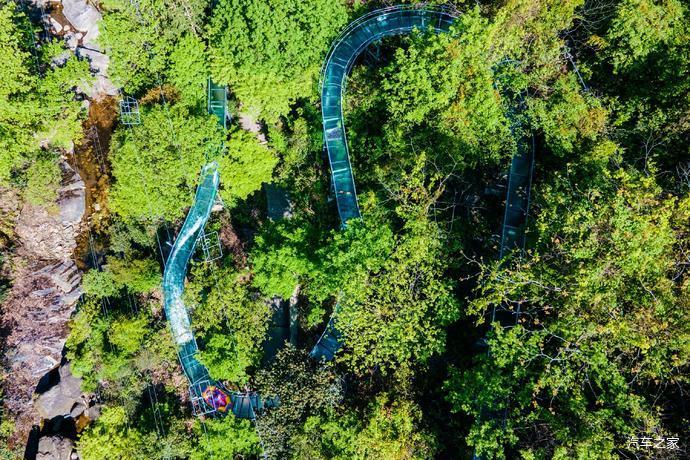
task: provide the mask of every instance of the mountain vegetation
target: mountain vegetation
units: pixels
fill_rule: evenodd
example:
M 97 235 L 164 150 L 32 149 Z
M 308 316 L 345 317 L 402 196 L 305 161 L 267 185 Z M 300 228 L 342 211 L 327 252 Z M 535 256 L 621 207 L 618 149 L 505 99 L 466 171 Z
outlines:
M 447 34 L 423 30 L 379 40 L 358 59 L 350 74 L 342 106 L 362 218 L 340 226 L 323 148 L 319 77 L 329 47 L 348 23 L 386 2 L 308 0 L 102 0 L 102 46 L 110 56 L 112 81 L 139 101 L 141 124 L 116 126 L 108 150 L 107 218 L 97 231 L 104 263 L 91 266 L 84 276 L 84 296 L 72 320 L 66 354 L 85 391 L 98 393 L 104 407 L 101 416 L 78 435 L 77 447 L 82 459 L 146 458 L 402 459 L 456 458 L 509 459 L 591 459 L 642 458 L 653 453 L 629 442 L 638 437 L 688 440 L 690 373 L 690 6 L 678 0 L 514 0 L 447 3 L 459 17 Z M 53 203 L 59 177 L 58 150 L 79 139 L 81 108 L 68 91 L 89 76 L 84 62 L 74 59 L 55 65 L 56 45 L 32 55 L 26 39 L 31 23 L 10 4 L 0 4 L 0 186 L 18 188 L 35 204 Z M 232 417 L 197 419 L 190 413 L 189 394 L 163 310 L 161 282 L 164 262 L 193 198 L 201 166 L 215 159 L 220 166 L 220 201 L 205 230 L 218 236 L 221 252 L 211 261 L 199 251 L 191 261 L 184 295 L 200 348 L 199 360 L 230 389 L 254 389 L 281 404 L 265 409 L 254 423 Z M 508 169 L 522 139 L 528 139 L 536 156 L 525 246 L 499 258 Z M 297 340 L 274 353 L 265 341 L 275 322 L 274 305 L 290 303 Z M 307 355 L 333 314 L 344 343 L 333 362 L 316 362 Z M 228 87 L 230 122 L 226 129 L 206 109 L 207 78 Z M 270 219 L 266 183 L 289 195 L 289 217 Z

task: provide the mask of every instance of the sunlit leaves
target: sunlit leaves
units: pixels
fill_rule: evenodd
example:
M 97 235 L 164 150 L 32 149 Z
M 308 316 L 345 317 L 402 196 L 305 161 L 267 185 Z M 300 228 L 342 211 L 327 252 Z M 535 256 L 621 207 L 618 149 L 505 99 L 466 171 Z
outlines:
M 294 0 L 221 0 L 216 5 L 212 21 L 209 27 L 211 50 L 211 69 L 215 81 L 229 84 L 247 110 L 271 121 L 277 120 L 278 116 L 287 114 L 291 106 L 297 99 L 310 97 L 326 52 L 336 34 L 345 24 L 347 17 L 345 6 L 342 1 L 322 0 L 316 1 Z

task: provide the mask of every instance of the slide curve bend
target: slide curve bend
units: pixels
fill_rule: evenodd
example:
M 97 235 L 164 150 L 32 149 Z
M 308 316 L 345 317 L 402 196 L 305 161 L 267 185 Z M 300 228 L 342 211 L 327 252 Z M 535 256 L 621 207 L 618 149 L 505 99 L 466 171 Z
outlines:
M 372 11 L 354 21 L 342 32 L 329 51 L 324 67 L 321 83 L 321 95 L 324 142 L 327 149 L 338 212 L 343 226 L 350 220 L 361 217 L 357 199 L 355 182 L 350 160 L 342 108 L 342 102 L 348 74 L 360 54 L 373 42 L 387 36 L 407 34 L 416 29 L 423 31 L 431 30 L 437 33 L 448 31 L 456 17 L 450 10 L 438 7 L 427 7 L 395 6 Z M 332 360 L 342 344 L 342 337 L 335 325 L 335 316 L 332 315 L 322 335 L 310 353 L 314 359 Z
M 223 414 L 233 412 L 237 417 L 254 419 L 257 411 L 262 408 L 263 403 L 256 393 L 229 391 L 211 378 L 207 368 L 197 360 L 198 347 L 192 329 L 189 314 L 183 300 L 184 285 L 188 264 L 195 251 L 196 245 L 210 216 L 216 197 L 220 181 L 218 166 L 216 162 L 211 162 L 202 168 L 199 181 L 193 203 L 179 232 L 165 265 L 163 280 L 164 303 L 165 311 L 176 346 L 181 364 L 190 385 L 190 397 L 196 414 L 218 413 Z

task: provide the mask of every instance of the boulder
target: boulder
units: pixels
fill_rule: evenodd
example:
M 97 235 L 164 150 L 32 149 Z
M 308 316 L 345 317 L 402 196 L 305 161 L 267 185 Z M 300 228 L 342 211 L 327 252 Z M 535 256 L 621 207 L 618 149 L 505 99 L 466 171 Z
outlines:
M 101 15 L 96 8 L 95 8 L 85 0 L 62 0 L 63 7 L 62 12 L 65 17 L 75 29 L 85 33 L 83 42 L 93 43 L 99 34 L 98 27 L 98 22 L 101 18 Z
M 71 259 L 63 262 L 38 262 L 29 265 L 17 274 L 17 278 L 4 304 L 6 313 L 3 318 L 4 324 L 12 329 L 8 337 L 6 357 L 16 377 L 23 376 L 26 380 L 36 382 L 47 372 L 54 368 L 60 363 L 67 334 L 67 323 L 82 292 L 80 284 L 81 280 L 81 273 Z
M 32 259 L 53 260 L 65 260 L 70 259 L 76 246 L 76 238 L 81 220 L 85 210 L 85 186 L 79 175 L 64 161 L 61 165 L 63 172 L 63 184 L 58 193 L 57 207 L 59 208 L 59 214 L 43 207 L 25 203 L 20 214 L 16 229 L 17 235 L 22 244 L 22 253 Z
M 56 20 L 52 18 L 50 18 L 50 22 L 51 26 L 56 34 L 58 34 L 62 32 L 63 28 L 61 24 Z
M 45 436 L 40 438 L 38 445 L 38 451 L 36 456 L 36 460 L 71 460 L 74 458 L 78 458 L 78 456 L 73 456 L 75 452 L 74 440 L 55 435 L 57 436 Z
M 37 397 L 35 404 L 36 411 L 42 419 L 49 420 L 61 416 L 70 416 L 75 418 L 82 414 L 87 408 L 87 403 L 82 399 L 81 384 L 81 379 L 71 375 L 69 364 L 60 368 L 59 372 L 60 378 L 58 383 Z
M 88 47 L 84 46 L 76 46 L 75 53 L 80 57 L 88 60 L 92 69 L 96 72 L 95 79 L 89 87 L 79 88 L 90 97 L 95 97 L 96 94 L 105 94 L 113 96 L 118 94 L 118 90 L 107 76 L 107 71 L 109 63 L 109 59 L 107 55 L 102 52 L 96 45 L 89 45 Z
M 26 436 L 32 425 L 37 425 L 43 417 L 51 418 L 56 415 L 67 415 L 84 409 L 76 402 L 81 395 L 79 384 L 65 369 L 61 369 L 61 384 L 37 403 L 41 408 L 36 410 L 34 398 L 37 385 L 48 372 L 59 366 L 68 333 L 68 322 L 81 294 L 81 274 L 72 258 L 85 205 L 85 191 L 83 182 L 67 164 L 63 163 L 63 181 L 55 209 L 46 209 L 26 204 L 20 209 L 15 231 L 20 244 L 7 266 L 12 268 L 12 286 L 3 301 L 0 328 L 5 331 L 4 356 L 8 374 L 12 376 L 11 384 L 4 387 L 4 407 L 16 422 L 18 436 Z M 3 210 L 10 205 L 0 203 Z
M 90 47 L 80 46 L 76 48 L 76 54 L 80 57 L 86 59 L 90 62 L 92 69 L 96 70 L 99 72 L 103 72 L 107 71 L 109 61 L 108 56 L 104 54 L 101 50 L 96 47 Z
M 88 96 L 94 98 L 99 94 L 104 94 L 113 96 L 118 94 L 118 90 L 108 77 L 108 71 L 109 58 L 99 47 L 97 40 L 99 33 L 98 25 L 102 14 L 90 3 L 85 0 L 62 0 L 62 13 L 69 24 L 63 24 L 64 37 L 68 47 L 78 56 L 89 61 L 92 71 L 96 74 L 93 82 L 89 87 L 78 88 Z
M 65 35 L 65 41 L 68 48 L 74 51 L 77 47 L 79 45 L 79 41 L 75 33 L 71 32 L 67 32 Z M 70 29 L 68 25 L 64 27 L 66 32 Z

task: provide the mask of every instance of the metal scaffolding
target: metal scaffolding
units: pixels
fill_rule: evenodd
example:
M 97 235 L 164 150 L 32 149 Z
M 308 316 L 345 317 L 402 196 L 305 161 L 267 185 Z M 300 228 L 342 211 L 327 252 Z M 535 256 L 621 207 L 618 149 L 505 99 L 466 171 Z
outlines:
M 141 123 L 140 114 L 138 100 L 130 96 L 126 96 L 121 99 L 119 103 L 120 109 L 120 121 L 122 124 L 130 126 L 134 125 L 138 125 Z
M 220 259 L 222 256 L 222 249 L 218 233 L 219 232 L 204 232 L 200 234 L 198 244 L 202 251 L 205 262 L 209 262 Z

